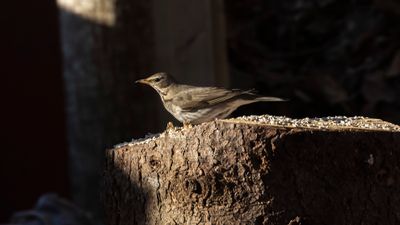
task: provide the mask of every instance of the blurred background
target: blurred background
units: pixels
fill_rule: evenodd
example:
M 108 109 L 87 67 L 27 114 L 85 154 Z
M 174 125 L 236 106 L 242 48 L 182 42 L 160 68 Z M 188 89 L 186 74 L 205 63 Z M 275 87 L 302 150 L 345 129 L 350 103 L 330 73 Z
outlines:
M 117 144 L 152 133 L 162 132 L 167 122 L 172 121 L 179 125 L 162 107 L 156 92 L 147 87 L 134 85 L 134 81 L 159 71 L 169 72 L 182 82 L 198 85 L 212 85 L 243 89 L 254 88 L 261 94 L 291 99 L 286 103 L 254 104 L 239 108 L 233 116 L 253 114 L 269 114 L 293 117 L 312 117 L 341 115 L 350 116 L 359 115 L 379 118 L 400 124 L 400 2 L 393 0 L 353 0 L 349 1 L 329 0 L 300 0 L 278 1 L 256 0 L 173 0 L 169 1 L 155 0 L 42 0 L 21 2 L 7 1 L 3 3 L 1 16 L 2 32 L 1 38 L 2 116 L 2 151 L 0 159 L 0 223 L 7 222 L 13 213 L 31 208 L 42 194 L 52 192 L 69 199 L 96 218 L 101 218 L 101 180 L 104 151 Z

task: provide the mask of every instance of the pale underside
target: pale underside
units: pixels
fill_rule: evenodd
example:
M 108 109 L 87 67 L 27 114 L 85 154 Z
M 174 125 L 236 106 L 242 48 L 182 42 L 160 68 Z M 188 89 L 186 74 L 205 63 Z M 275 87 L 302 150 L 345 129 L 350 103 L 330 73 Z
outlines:
M 192 124 L 198 124 L 209 121 L 215 119 L 222 119 L 227 117 L 237 108 L 228 107 L 224 104 L 219 104 L 218 106 L 214 107 L 202 108 L 190 111 L 186 110 L 184 110 L 178 106 L 172 104 L 168 106 L 166 104 L 166 109 L 178 120 L 183 123 L 184 122 L 189 122 Z

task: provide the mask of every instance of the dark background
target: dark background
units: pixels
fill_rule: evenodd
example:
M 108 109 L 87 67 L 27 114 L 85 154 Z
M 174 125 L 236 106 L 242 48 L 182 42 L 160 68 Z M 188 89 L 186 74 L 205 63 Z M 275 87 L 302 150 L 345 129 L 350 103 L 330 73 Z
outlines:
M 67 154 L 63 88 L 61 70 L 61 55 L 59 43 L 57 6 L 55 1 L 49 0 L 42 1 L 6 1 L 1 8 L 1 65 L 0 69 L 1 79 L 1 87 L 2 153 L 0 159 L 0 222 L 6 221 L 12 212 L 31 208 L 42 193 L 55 192 L 68 197 Z
M 238 115 L 263 112 L 294 117 L 340 115 L 361 115 L 381 118 L 396 123 L 400 123 L 400 18 L 400 5 L 394 1 L 305 1 L 239 1 L 226 1 L 227 36 L 229 68 L 231 76 L 231 86 L 239 88 L 256 88 L 260 93 L 290 98 L 291 102 L 280 105 L 255 104 L 238 110 L 234 115 Z M 0 159 L 0 222 L 6 221 L 13 212 L 30 208 L 42 193 L 55 192 L 65 197 L 69 197 L 65 107 L 62 73 L 58 18 L 56 2 L 49 0 L 20 2 L 10 1 L 3 3 L 1 17 L 1 56 L 2 142 L 2 153 Z
M 250 80 L 249 84 L 262 92 L 279 96 L 287 96 L 292 100 L 285 109 L 284 115 L 299 117 L 346 115 L 346 116 L 359 115 L 381 118 L 399 124 L 400 103 L 400 49 L 400 4 L 390 0 L 374 1 L 357 0 L 347 1 L 328 0 L 316 1 L 305 0 L 271 1 L 253 0 L 251 1 L 226 1 L 226 12 L 228 24 L 228 55 L 231 74 L 235 86 L 242 85 Z

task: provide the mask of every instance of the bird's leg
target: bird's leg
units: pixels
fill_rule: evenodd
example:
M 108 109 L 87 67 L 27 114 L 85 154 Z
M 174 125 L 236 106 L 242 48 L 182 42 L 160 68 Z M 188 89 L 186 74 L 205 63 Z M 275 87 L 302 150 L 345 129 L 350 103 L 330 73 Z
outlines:
M 183 124 L 183 128 L 192 128 L 192 124 L 188 121 L 184 121 Z
M 172 122 L 168 122 L 166 128 L 167 131 L 175 129 L 174 128 L 174 126 Z

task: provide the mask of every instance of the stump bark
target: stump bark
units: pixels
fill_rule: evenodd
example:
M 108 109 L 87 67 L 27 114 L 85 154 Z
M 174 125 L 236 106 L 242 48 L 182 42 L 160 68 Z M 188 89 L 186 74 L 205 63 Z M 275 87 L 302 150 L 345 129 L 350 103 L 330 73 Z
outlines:
M 322 119 L 309 125 L 287 119 L 284 123 L 261 120 L 219 120 L 186 129 L 169 130 L 155 137 L 123 144 L 107 151 L 104 189 L 103 193 L 108 224 L 295 224 L 400 224 L 400 127 L 377 120 L 358 118 L 358 122 L 347 125 L 337 120 Z

